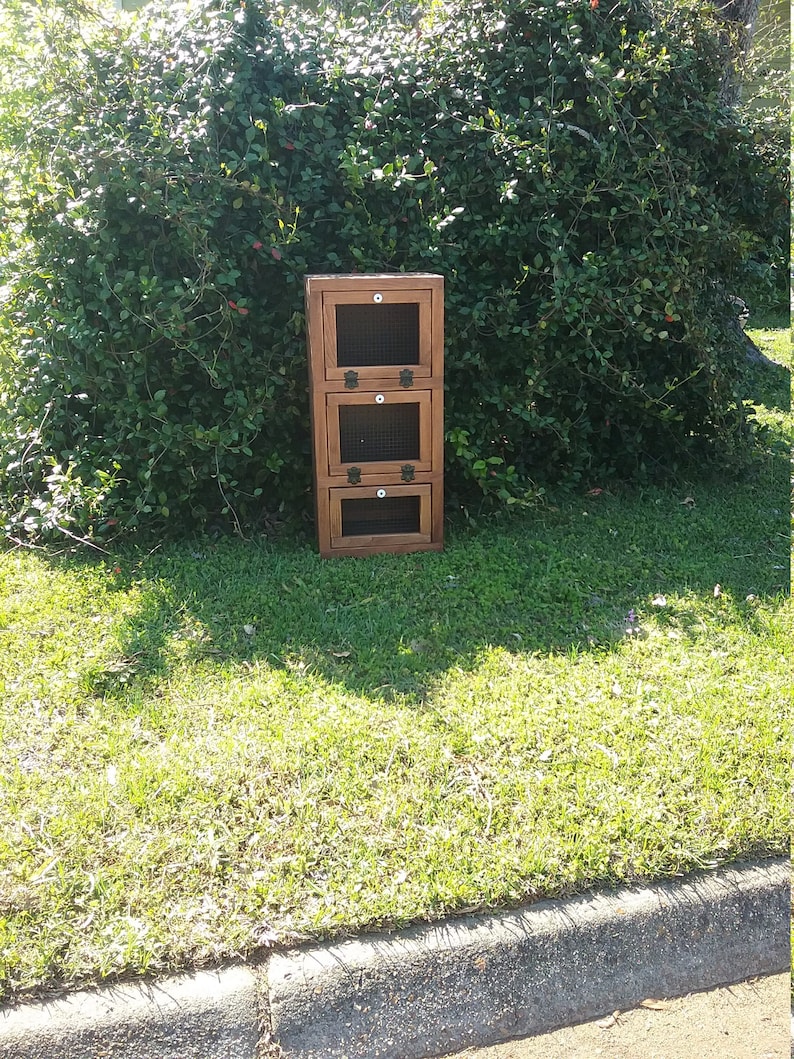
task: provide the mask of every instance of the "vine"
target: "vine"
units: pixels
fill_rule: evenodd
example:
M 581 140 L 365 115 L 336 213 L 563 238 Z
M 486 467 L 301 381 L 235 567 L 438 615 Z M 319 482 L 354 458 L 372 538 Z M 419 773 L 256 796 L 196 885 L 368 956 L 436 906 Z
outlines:
M 7 295 L 1 312 L 0 417 L 7 442 L 0 456 L 0 501 L 6 533 L 34 535 L 68 529 L 98 540 L 122 529 L 178 527 L 224 518 L 238 531 L 278 511 L 305 512 L 312 506 L 302 280 L 308 272 L 437 271 L 446 276 L 447 482 L 451 503 L 530 501 L 548 481 L 597 474 L 639 475 L 707 455 L 739 456 L 748 433 L 740 389 L 742 349 L 731 320 L 731 299 L 775 264 L 770 247 L 787 241 L 786 181 L 749 125 L 719 99 L 727 48 L 707 10 L 628 0 L 607 6 L 581 0 L 433 5 L 431 17 L 410 29 L 387 20 L 339 19 L 293 7 L 223 2 L 155 10 L 130 32 L 76 50 L 65 75 L 31 113 L 15 177 L 5 185 Z

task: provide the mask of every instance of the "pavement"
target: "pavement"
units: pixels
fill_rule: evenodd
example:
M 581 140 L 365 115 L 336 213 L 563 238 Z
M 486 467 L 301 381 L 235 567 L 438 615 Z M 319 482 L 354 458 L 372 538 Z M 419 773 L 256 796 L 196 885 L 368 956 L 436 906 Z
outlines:
M 671 882 L 543 902 L 507 913 L 459 917 L 409 929 L 274 953 L 258 964 L 240 964 L 149 982 L 101 988 L 42 1003 L 0 1008 L 0 1058 L 7 1059 L 252 1059 L 280 1055 L 287 1059 L 422 1059 L 550 1031 L 631 1008 L 650 997 L 673 997 L 788 970 L 790 863 L 782 858 L 735 865 Z
M 457 1053 L 458 1059 L 791 1059 L 790 1000 L 790 974 L 778 974 L 671 999 L 646 998 L 636 1009 L 616 1011 L 605 1017 L 539 1035 Z

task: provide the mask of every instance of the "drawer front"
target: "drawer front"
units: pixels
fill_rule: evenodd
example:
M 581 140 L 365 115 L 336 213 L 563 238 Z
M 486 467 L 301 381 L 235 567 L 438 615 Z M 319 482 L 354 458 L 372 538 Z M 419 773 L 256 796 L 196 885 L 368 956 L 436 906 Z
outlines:
M 330 548 L 377 548 L 395 545 L 428 544 L 431 540 L 431 485 L 406 486 L 387 485 L 382 487 L 338 488 L 330 490 Z
M 414 473 L 430 470 L 432 466 L 432 411 L 434 395 L 432 391 L 385 391 L 354 394 L 328 394 L 326 398 L 328 433 L 328 468 L 331 475 L 349 476 L 356 468 L 360 474 L 395 473 L 410 467 Z
M 426 378 L 431 375 L 432 317 L 432 296 L 429 290 L 407 291 L 386 289 L 382 291 L 348 292 L 326 292 L 323 296 L 323 345 L 325 352 L 325 376 L 327 380 L 339 381 L 354 389 L 359 382 L 376 379 L 403 380 L 403 385 L 409 385 L 413 377 Z

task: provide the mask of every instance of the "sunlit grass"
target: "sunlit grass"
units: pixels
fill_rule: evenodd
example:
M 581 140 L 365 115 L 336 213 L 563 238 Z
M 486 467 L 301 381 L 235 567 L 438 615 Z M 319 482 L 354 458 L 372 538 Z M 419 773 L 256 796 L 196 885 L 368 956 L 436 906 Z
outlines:
M 655 878 L 787 849 L 793 612 L 790 600 L 786 438 L 792 435 L 782 372 L 760 367 L 749 374 L 761 406 L 758 456 L 743 481 L 683 481 L 669 486 L 583 495 L 480 527 L 452 527 L 445 553 L 322 562 L 307 543 L 204 539 L 93 558 L 12 549 L 0 555 L 0 738 L 0 977 L 8 994 L 85 979 L 174 968 L 301 938 L 329 936 L 471 909 L 493 908 L 622 881 Z M 758 336 L 771 356 L 786 357 L 780 335 Z

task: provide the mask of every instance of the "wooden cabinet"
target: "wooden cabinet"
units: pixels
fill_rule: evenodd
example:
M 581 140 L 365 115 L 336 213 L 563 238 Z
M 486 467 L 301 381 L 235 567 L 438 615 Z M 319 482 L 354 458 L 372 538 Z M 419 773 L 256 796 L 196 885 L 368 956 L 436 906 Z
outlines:
M 306 277 L 305 286 L 317 526 L 320 552 L 323 557 L 442 549 L 443 543 L 443 277 L 429 274 L 317 275 Z

